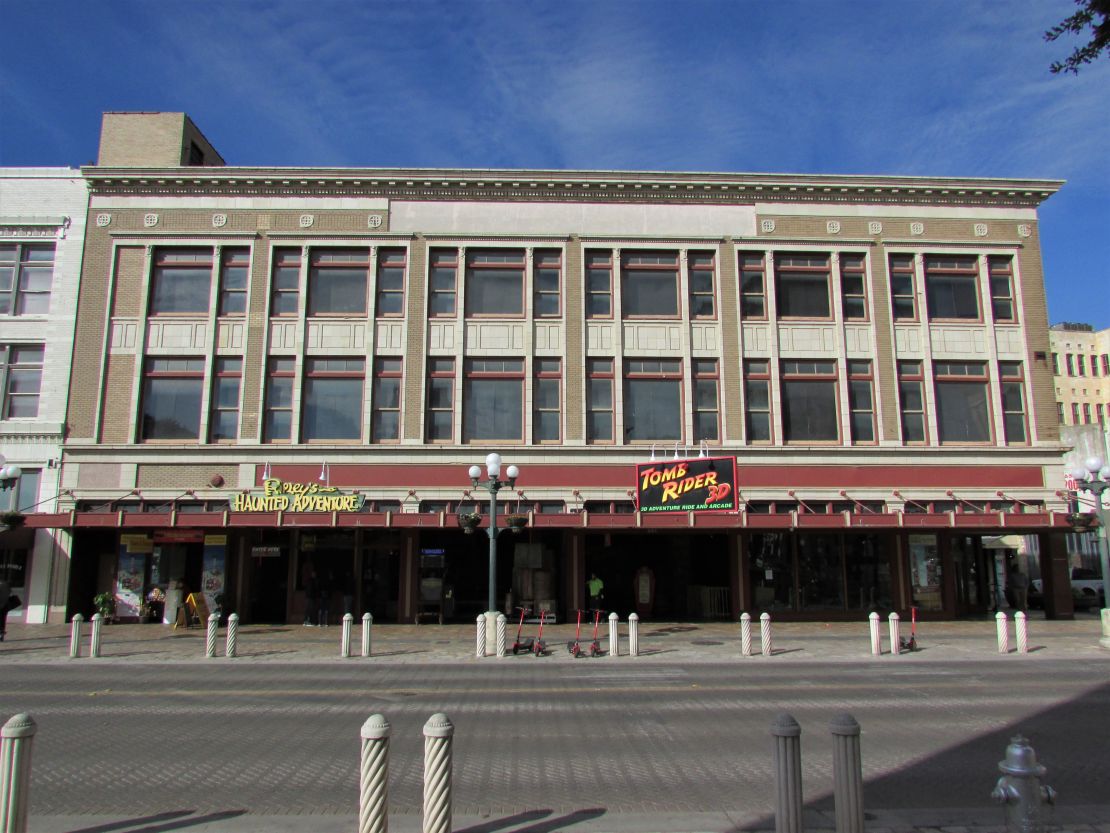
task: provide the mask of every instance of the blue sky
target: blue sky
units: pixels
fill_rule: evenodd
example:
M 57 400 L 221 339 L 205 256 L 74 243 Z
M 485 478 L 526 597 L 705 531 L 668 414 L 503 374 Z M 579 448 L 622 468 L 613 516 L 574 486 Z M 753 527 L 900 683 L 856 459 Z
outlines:
M 185 110 L 232 165 L 495 167 L 879 174 L 1067 179 L 1067 185 L 1040 208 L 1050 321 L 1080 321 L 1110 328 L 1110 59 L 1075 76 L 1052 76 L 1047 68 L 1081 41 L 1043 43 L 1042 32 L 1074 11 L 1073 0 L 800 0 L 794 2 L 701 0 L 482 1 L 262 0 L 2 0 L 6 44 L 0 54 L 0 165 L 81 165 L 95 160 L 100 114 L 106 110 Z

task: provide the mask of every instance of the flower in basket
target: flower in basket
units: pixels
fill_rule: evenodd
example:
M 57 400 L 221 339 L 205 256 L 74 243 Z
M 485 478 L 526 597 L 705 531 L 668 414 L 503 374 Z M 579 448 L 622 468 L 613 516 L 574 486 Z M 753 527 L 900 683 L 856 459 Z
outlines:
M 463 528 L 465 532 L 469 533 L 479 526 L 482 517 L 480 513 L 476 512 L 464 512 L 460 511 L 457 516 L 458 524 Z
M 528 515 L 524 513 L 513 513 L 506 516 L 506 523 L 513 531 L 519 531 L 527 526 L 528 520 Z
M 21 526 L 25 520 L 25 515 L 17 511 L 6 511 L 0 514 L 0 525 L 10 528 Z
M 166 598 L 165 592 L 161 588 L 157 587 L 152 588 L 147 595 L 147 601 L 153 603 L 160 603 L 165 602 Z

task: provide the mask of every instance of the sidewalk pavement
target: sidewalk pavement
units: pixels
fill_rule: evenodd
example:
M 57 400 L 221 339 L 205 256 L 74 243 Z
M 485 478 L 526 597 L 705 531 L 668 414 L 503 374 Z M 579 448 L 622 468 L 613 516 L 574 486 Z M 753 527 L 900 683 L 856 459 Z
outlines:
M 640 622 L 638 662 L 715 663 L 732 660 L 790 662 L 856 662 L 871 658 L 869 623 L 863 616 L 858 622 L 803 622 L 773 623 L 773 656 L 760 657 L 759 621 L 752 621 L 752 658 L 741 657 L 740 625 L 736 623 L 718 622 L 676 623 Z M 302 663 L 360 660 L 362 621 L 356 620 L 351 632 L 351 659 L 340 659 L 342 626 L 310 627 L 299 625 L 248 625 L 239 627 L 236 659 L 225 659 L 226 625 L 219 627 L 216 658 L 241 663 Z M 373 625 L 371 657 L 379 662 L 420 664 L 497 661 L 497 657 L 476 658 L 476 628 L 474 624 Z M 159 624 L 110 624 L 101 629 L 101 662 L 206 661 L 206 628 L 177 629 Z M 900 653 L 901 662 L 975 662 L 1007 660 L 999 652 L 994 619 L 918 623 L 918 651 Z M 1027 660 L 1068 658 L 1110 662 L 1110 651 L 1100 647 L 1101 625 L 1098 616 L 1078 614 L 1074 621 L 1053 621 L 1029 617 Z M 70 624 L 32 625 L 9 623 L 7 640 L 0 644 L 0 661 L 27 663 L 69 662 Z M 573 623 L 544 627 L 544 637 L 550 651 L 544 662 L 576 663 L 565 647 L 576 635 Z M 629 659 L 628 624 L 626 619 L 619 624 L 619 657 Z M 890 658 L 890 645 L 887 621 L 881 622 L 883 657 Z M 84 623 L 80 656 L 88 657 L 91 624 Z M 1013 619 L 1009 621 L 1009 657 L 1018 652 Z M 598 632 L 602 649 L 609 657 L 608 623 Z M 582 628 L 582 645 L 589 645 L 592 629 Z M 537 626 L 525 624 L 524 635 L 536 636 Z M 535 657 L 511 656 L 508 661 L 536 661 Z M 507 642 L 510 648 L 517 629 L 509 627 Z M 902 636 L 909 637 L 909 623 L 903 623 Z

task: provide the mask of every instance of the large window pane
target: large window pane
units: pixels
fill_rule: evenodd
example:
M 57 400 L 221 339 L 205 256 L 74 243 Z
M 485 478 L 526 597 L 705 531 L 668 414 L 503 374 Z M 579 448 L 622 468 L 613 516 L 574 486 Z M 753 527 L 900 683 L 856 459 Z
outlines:
M 310 276 L 309 301 L 308 315 L 337 314 L 365 315 L 367 291 L 367 272 L 365 268 L 341 268 L 331 267 L 324 269 L 314 268 Z
M 793 562 L 785 535 L 781 533 L 756 533 L 749 536 L 748 545 L 750 569 L 749 576 L 752 589 L 752 600 L 755 611 L 760 612 L 794 608 L 794 575 Z
M 203 378 L 160 378 L 146 379 L 143 399 L 142 438 L 159 440 L 182 439 L 195 440 L 199 438 Z
M 976 282 L 974 278 L 959 276 L 927 275 L 926 288 L 927 301 L 930 318 L 963 319 L 978 319 L 979 315 Z
M 305 382 L 304 394 L 305 398 L 302 431 L 305 440 L 335 439 L 340 440 L 356 440 L 361 438 L 363 380 L 350 378 L 307 378 Z
M 836 441 L 839 437 L 835 381 L 782 381 L 783 426 L 786 442 L 815 441 Z
M 990 442 L 991 436 L 986 383 L 972 382 L 950 382 L 938 381 L 936 385 L 939 438 L 941 442 Z
M 828 318 L 830 314 L 828 279 L 826 275 L 816 275 L 779 272 L 777 299 L 779 316 L 786 317 Z
M 627 379 L 626 384 L 625 413 L 625 441 L 677 440 L 681 438 L 681 388 L 679 380 Z
M 845 568 L 847 583 L 847 608 L 859 610 L 891 609 L 892 605 L 892 589 L 890 559 L 881 546 L 878 537 L 872 534 L 844 536 Z
M 151 294 L 151 314 L 207 314 L 209 308 L 211 277 L 211 267 L 207 265 L 202 267 L 190 268 L 156 269 Z
M 677 278 L 675 273 L 666 272 L 626 270 L 623 275 L 622 309 L 626 316 L 649 316 L 672 317 L 678 315 Z
M 844 608 L 844 578 L 842 572 L 842 555 L 839 535 L 799 533 L 798 538 L 798 572 L 801 579 L 799 590 L 799 610 L 836 610 Z
M 471 269 L 467 276 L 466 293 L 467 315 L 510 315 L 517 316 L 523 314 L 523 271 L 503 270 Z
M 464 397 L 464 426 L 467 440 L 523 440 L 522 404 L 523 380 L 479 379 L 467 379 Z

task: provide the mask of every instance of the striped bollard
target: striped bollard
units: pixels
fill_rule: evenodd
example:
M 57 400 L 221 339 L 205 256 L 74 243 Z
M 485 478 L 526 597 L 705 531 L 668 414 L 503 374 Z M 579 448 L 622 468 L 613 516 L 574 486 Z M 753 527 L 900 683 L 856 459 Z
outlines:
M 369 612 L 363 613 L 362 622 L 361 651 L 361 657 L 370 657 L 372 648 L 371 633 L 373 618 Z
M 90 645 L 90 651 L 89 656 L 92 658 L 100 658 L 101 636 L 101 632 L 103 621 L 103 616 L 99 613 L 95 613 L 92 617 L 91 622 Z
M 499 613 L 496 618 L 496 652 L 498 657 L 503 659 L 507 654 L 507 618 L 504 614 Z
M 218 615 L 214 613 L 209 615 L 207 622 L 206 645 L 206 658 L 214 658 L 216 651 L 216 644 L 218 624 Z
M 71 634 L 69 654 L 70 658 L 80 658 L 80 644 L 82 633 L 82 625 L 85 618 L 79 613 L 73 616 L 71 624 Z
M 761 652 L 763 656 L 768 657 L 772 655 L 772 641 L 771 618 L 769 613 L 763 612 L 760 617 Z
M 366 720 L 361 729 L 360 797 L 358 833 L 388 833 L 388 770 L 390 726 L 382 714 L 375 714 Z
M 894 656 L 900 654 L 901 649 L 900 630 L 900 618 L 897 612 L 891 612 L 888 617 L 891 652 Z
M 614 611 L 608 616 L 609 628 L 609 657 L 614 658 L 619 657 L 619 619 L 618 614 Z
M 1000 611 L 996 615 L 996 627 L 998 650 L 999 654 L 1007 654 L 1009 651 L 1009 641 L 1007 616 L 1004 612 Z
M 1023 612 L 1019 611 L 1015 613 L 1015 625 L 1017 644 L 1017 652 L 1023 654 L 1028 653 L 1027 615 Z
M 349 658 L 351 653 L 350 648 L 352 627 L 354 616 L 350 613 L 345 613 L 342 619 L 341 644 L 340 658 Z
M 864 833 L 863 784 L 859 723 L 849 714 L 841 714 L 834 718 L 829 726 L 833 739 L 834 804 L 836 833 Z
M 32 745 L 37 726 L 30 714 L 21 713 L 15 715 L 6 722 L 0 731 L 0 830 L 4 833 L 26 833 L 30 802 L 31 761 Z
M 741 625 L 741 644 L 742 656 L 747 657 L 752 656 L 751 615 L 745 611 L 740 617 Z
M 424 757 L 423 833 L 451 833 L 452 821 L 452 747 L 454 726 L 444 713 L 436 713 L 428 720 L 423 730 L 425 740 Z
M 771 728 L 771 733 L 774 737 L 773 763 L 775 775 L 776 803 L 775 816 L 775 833 L 803 833 L 802 822 L 802 792 L 800 726 L 791 715 L 784 713 L 777 717 Z
M 628 625 L 629 631 L 629 655 L 636 658 L 639 654 L 639 644 L 638 635 L 639 615 L 634 612 L 629 615 Z
M 881 643 L 881 634 L 880 617 L 877 612 L 873 612 L 868 616 L 869 620 L 871 647 L 871 654 L 874 656 L 880 656 L 882 652 Z
M 225 655 L 228 659 L 237 657 L 237 638 L 239 623 L 239 617 L 237 613 L 232 613 L 228 619 L 225 650 Z
M 476 619 L 476 658 L 484 658 L 485 654 L 486 630 L 484 614 L 479 614 Z

